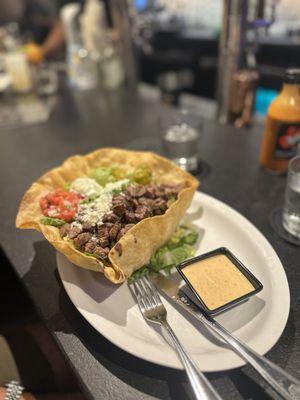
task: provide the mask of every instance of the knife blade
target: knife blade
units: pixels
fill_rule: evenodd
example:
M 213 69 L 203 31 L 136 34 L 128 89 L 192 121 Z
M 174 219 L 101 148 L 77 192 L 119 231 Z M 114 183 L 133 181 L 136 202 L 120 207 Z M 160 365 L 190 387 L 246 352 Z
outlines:
M 300 399 L 300 381 L 295 378 L 263 356 L 254 351 L 246 344 L 236 337 L 209 315 L 202 311 L 198 307 L 188 295 L 174 282 L 160 273 L 150 276 L 154 284 L 169 298 L 195 318 L 200 321 L 214 333 L 226 342 L 233 351 L 252 366 L 265 380 L 270 386 L 286 400 L 291 400 Z
M 190 314 L 195 318 L 208 326 L 213 329 L 216 322 L 207 314 L 203 310 L 203 313 L 198 307 L 182 289 L 173 281 L 169 278 L 160 273 L 152 274 L 150 277 L 153 282 L 167 297 L 173 301 Z

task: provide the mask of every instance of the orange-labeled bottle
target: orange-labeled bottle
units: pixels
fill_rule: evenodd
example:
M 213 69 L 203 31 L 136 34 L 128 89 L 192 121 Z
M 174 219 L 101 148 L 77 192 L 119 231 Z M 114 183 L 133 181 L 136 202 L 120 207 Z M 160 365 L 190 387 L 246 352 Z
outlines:
M 268 110 L 263 137 L 261 145 L 260 156 L 260 164 L 266 169 L 283 173 L 287 171 L 289 160 L 296 154 L 297 144 L 300 140 L 300 69 L 290 69 L 286 71 L 283 87 L 281 92 L 273 101 Z

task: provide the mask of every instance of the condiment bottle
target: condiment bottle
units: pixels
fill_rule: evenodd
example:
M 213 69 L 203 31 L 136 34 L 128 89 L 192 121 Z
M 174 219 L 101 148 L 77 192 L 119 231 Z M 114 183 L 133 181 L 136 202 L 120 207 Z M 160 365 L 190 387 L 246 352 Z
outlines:
M 260 163 L 264 168 L 282 173 L 287 171 L 289 160 L 296 154 L 297 144 L 300 140 L 300 69 L 290 69 L 286 71 L 283 88 L 279 95 L 273 101 L 268 110 L 260 153 Z

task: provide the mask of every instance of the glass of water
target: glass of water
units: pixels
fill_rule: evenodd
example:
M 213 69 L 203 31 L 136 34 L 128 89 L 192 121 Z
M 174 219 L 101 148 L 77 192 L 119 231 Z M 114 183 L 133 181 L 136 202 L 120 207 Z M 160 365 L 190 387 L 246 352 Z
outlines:
M 57 93 L 58 87 L 58 76 L 57 71 L 54 66 L 46 64 L 44 64 L 38 69 L 36 79 L 37 91 L 39 95 L 44 96 L 49 96 Z
M 191 172 L 196 171 L 198 166 L 199 156 L 198 158 L 200 133 L 202 126 L 202 119 L 196 114 L 184 109 L 167 109 L 160 119 L 160 124 L 162 132 L 162 141 L 165 155 L 184 170 Z
M 285 200 L 283 210 L 283 220 L 282 220 L 284 228 L 292 235 L 300 239 L 300 154 L 292 159 L 289 164 L 287 183 L 285 195 Z

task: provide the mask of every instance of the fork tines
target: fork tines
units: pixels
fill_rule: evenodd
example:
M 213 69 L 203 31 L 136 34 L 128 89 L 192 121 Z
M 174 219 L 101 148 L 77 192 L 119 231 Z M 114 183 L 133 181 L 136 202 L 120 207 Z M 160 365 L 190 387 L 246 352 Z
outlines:
M 155 286 L 147 276 L 145 276 L 132 283 L 134 289 L 134 293 L 136 297 L 142 312 L 148 311 L 155 308 L 163 305 L 161 299 L 157 290 Z

